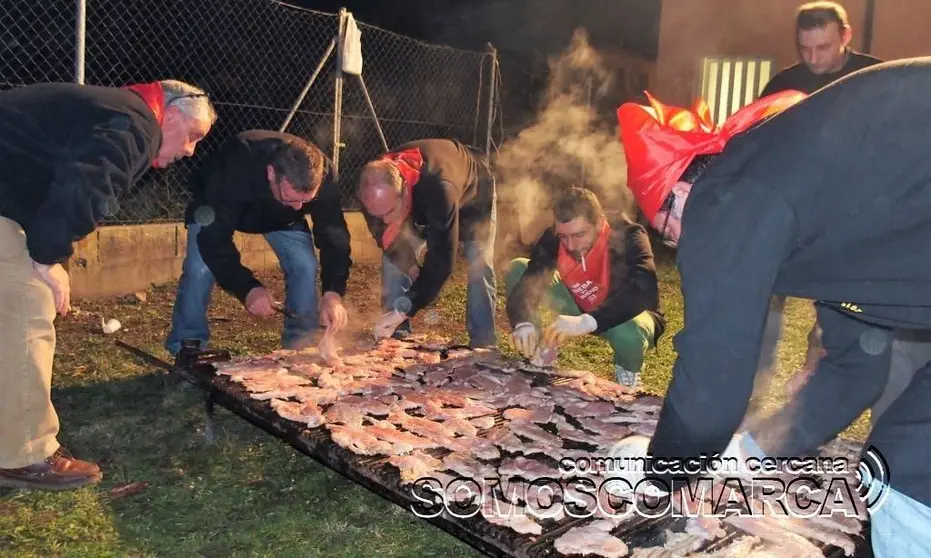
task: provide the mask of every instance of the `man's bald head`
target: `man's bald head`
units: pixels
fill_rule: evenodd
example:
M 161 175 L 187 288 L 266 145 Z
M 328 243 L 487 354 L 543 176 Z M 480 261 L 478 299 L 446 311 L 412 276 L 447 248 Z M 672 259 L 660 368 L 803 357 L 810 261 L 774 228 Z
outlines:
M 400 172 L 390 161 L 379 160 L 368 163 L 362 170 L 357 190 L 357 196 L 368 214 L 380 219 L 389 224 L 401 218 L 403 201 L 403 182 Z

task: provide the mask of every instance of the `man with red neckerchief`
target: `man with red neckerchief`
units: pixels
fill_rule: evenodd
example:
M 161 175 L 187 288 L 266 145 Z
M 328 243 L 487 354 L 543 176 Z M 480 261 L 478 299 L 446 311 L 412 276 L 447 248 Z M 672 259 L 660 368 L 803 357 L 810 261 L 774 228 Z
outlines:
M 67 315 L 70 305 L 70 281 L 62 265 L 73 253 L 72 243 L 92 233 L 103 219 L 115 212 L 117 197 L 136 182 L 150 167 L 163 168 L 181 158 L 193 155 L 197 143 L 207 135 L 217 115 L 203 90 L 181 82 L 171 80 L 133 85 L 122 89 L 61 83 L 31 85 L 0 93 L 0 331 L 0 386 L 0 486 L 62 490 L 97 482 L 102 476 L 97 465 L 72 458 L 56 441 L 60 423 L 50 398 L 51 379 L 55 346 L 54 315 Z
M 586 188 L 572 187 L 557 199 L 554 208 L 555 225 L 546 231 L 533 248 L 529 259 L 519 258 L 512 261 L 506 280 L 508 317 L 513 329 L 511 339 L 515 349 L 527 358 L 533 358 L 540 349 L 554 349 L 566 339 L 595 333 L 607 340 L 613 349 L 616 380 L 624 385 L 635 386 L 643 363 L 644 352 L 655 345 L 665 328 L 665 320 L 660 310 L 657 278 L 649 239 L 644 228 L 624 217 L 609 223 L 596 196 Z M 542 341 L 537 333 L 538 321 L 537 310 L 545 298 L 552 309 L 561 315 L 543 331 Z
M 433 302 L 452 272 L 461 242 L 468 269 L 466 324 L 472 347 L 490 347 L 496 345 L 495 326 L 495 298 L 496 280 L 493 265 L 493 253 L 496 230 L 496 200 L 495 181 L 484 155 L 476 149 L 448 139 L 424 139 L 403 144 L 366 165 L 361 173 L 357 191 L 368 226 L 378 245 L 383 251 L 383 305 L 386 313 L 375 323 L 375 338 L 410 334 L 410 319 Z

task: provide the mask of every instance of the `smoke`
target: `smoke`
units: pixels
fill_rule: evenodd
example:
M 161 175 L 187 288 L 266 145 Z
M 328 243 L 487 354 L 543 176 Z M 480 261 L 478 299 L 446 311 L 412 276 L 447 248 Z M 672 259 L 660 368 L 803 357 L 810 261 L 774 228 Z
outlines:
M 617 121 L 613 114 L 598 114 L 597 106 L 617 106 L 619 101 L 612 98 L 612 77 L 598 52 L 590 45 L 585 31 L 577 28 L 566 51 L 549 62 L 550 75 L 541 106 L 533 122 L 501 146 L 496 162 L 501 204 L 509 207 L 509 214 L 517 214 L 519 230 L 503 231 L 508 240 L 519 240 L 522 245 L 532 244 L 552 221 L 550 203 L 556 193 L 573 185 L 583 186 L 595 192 L 607 213 L 630 212 L 634 208 L 633 199 L 626 187 L 626 161 L 617 134 Z

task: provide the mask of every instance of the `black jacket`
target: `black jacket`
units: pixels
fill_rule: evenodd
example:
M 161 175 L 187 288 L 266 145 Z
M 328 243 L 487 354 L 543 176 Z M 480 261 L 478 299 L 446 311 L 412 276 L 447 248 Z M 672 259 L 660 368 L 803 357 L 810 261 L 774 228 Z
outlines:
M 192 179 L 190 187 L 193 198 L 185 213 L 186 224 L 196 223 L 198 208 L 205 207 L 212 209 L 212 223 L 203 227 L 198 237 L 198 245 L 202 257 L 222 288 L 243 301 L 250 290 L 261 285 L 250 270 L 242 265 L 239 252 L 232 240 L 234 231 L 257 234 L 286 230 L 309 230 L 304 215 L 309 214 L 312 220 L 314 242 L 319 250 L 322 290 L 344 294 L 351 264 L 349 231 L 341 207 L 341 193 L 334 176 L 332 164 L 327 160 L 324 181 L 315 199 L 296 211 L 273 198 L 266 168 L 283 139 L 291 135 L 272 131 L 249 130 L 230 138 L 218 152 L 214 154 Z
M 495 198 L 495 182 L 482 153 L 453 140 L 441 139 L 428 139 L 410 142 L 399 146 L 391 152 L 419 147 L 424 160 L 419 181 L 414 187 L 412 208 L 406 231 L 392 245 L 386 254 L 406 272 L 413 261 L 409 243 L 403 241 L 403 235 L 411 234 L 426 240 L 427 250 L 420 273 L 408 293 L 412 306 L 408 315 L 412 317 L 436 298 L 452 271 L 460 240 L 489 240 L 488 224 Z M 367 214 L 363 208 L 363 212 L 369 228 L 380 248 L 384 249 L 382 238 L 385 227 L 383 222 Z
M 761 97 L 787 90 L 794 90 L 809 94 L 849 74 L 864 68 L 884 62 L 877 58 L 850 50 L 845 64 L 839 71 L 827 74 L 814 74 L 802 61 L 784 69 L 772 77 L 761 93 Z
M 610 284 L 607 296 L 601 305 L 590 313 L 599 326 L 594 333 L 600 334 L 629 320 L 646 310 L 650 313 L 656 324 L 654 341 L 658 340 L 665 328 L 665 320 L 660 310 L 658 283 L 652 250 L 648 235 L 643 227 L 626 219 L 619 219 L 610 223 L 611 233 L 609 238 Z M 550 226 L 533 247 L 527 269 L 509 295 L 506 305 L 507 315 L 512 328 L 521 322 L 531 322 L 557 268 L 559 241 L 554 228 Z
M 94 231 L 101 220 L 115 212 L 117 198 L 149 169 L 161 143 L 161 130 L 152 111 L 138 95 L 128 90 L 63 83 L 32 85 L 0 92 L 0 215 L 17 222 L 26 232 L 28 249 L 32 260 L 45 265 L 66 262 L 73 252 L 72 243 Z
M 677 260 L 681 276 L 685 322 L 674 343 L 679 356 L 650 451 L 660 457 L 698 456 L 723 450 L 741 422 L 751 394 L 767 312 L 772 294 L 817 300 L 826 353 L 814 376 L 828 369 L 852 378 L 871 374 L 883 378 L 888 374 L 888 347 L 877 357 L 871 348 L 892 328 L 931 329 L 931 158 L 928 154 L 928 139 L 931 135 L 931 101 L 925 92 L 931 89 L 931 57 L 885 63 L 862 71 L 825 88 L 778 115 L 734 138 L 693 187 L 685 207 Z M 931 433 L 931 422 L 900 431 L 913 444 L 876 443 L 890 465 L 892 487 L 931 506 L 931 484 L 926 463 L 931 462 L 931 446 L 916 442 Z M 835 436 L 871 404 L 877 386 L 850 382 L 845 389 L 811 395 L 832 419 L 810 423 L 800 451 L 808 451 Z

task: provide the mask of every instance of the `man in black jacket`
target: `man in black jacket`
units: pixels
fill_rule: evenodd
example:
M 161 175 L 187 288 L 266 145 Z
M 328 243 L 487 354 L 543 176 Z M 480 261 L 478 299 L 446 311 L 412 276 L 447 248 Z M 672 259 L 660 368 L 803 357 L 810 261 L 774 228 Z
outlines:
M 807 456 L 832 439 L 875 402 L 886 388 L 894 336 L 931 329 L 931 216 L 931 174 L 926 145 L 931 132 L 930 105 L 924 93 L 931 85 L 931 57 L 883 63 L 847 77 L 731 140 L 721 154 L 691 186 L 684 184 L 673 202 L 667 236 L 680 230 L 678 261 L 685 306 L 685 325 L 675 342 L 678 355 L 673 377 L 652 441 L 624 440 L 623 455 L 644 451 L 658 458 L 677 460 L 715 454 L 727 446 L 743 418 L 751 392 L 769 300 L 773 294 L 815 300 L 824 353 L 809 381 L 756 440 L 765 455 Z M 870 510 L 875 556 L 931 555 L 931 546 L 923 532 L 931 522 L 931 482 L 928 471 L 931 448 L 924 440 L 931 432 L 931 345 L 922 358 L 914 360 L 915 376 L 876 422 L 865 447 L 874 446 L 888 465 L 884 502 Z M 668 484 L 674 477 L 659 475 Z
M 209 338 L 207 312 L 214 280 L 227 292 L 236 297 L 253 316 L 269 317 L 275 314 L 274 301 L 252 272 L 242 264 L 240 254 L 233 241 L 234 231 L 263 235 L 276 253 L 284 272 L 286 287 L 285 314 L 281 340 L 283 348 L 298 349 L 308 346 L 319 323 L 335 333 L 347 325 L 347 314 L 342 302 L 351 265 L 349 232 L 341 207 L 341 194 L 330 162 L 316 146 L 296 136 L 273 131 L 251 130 L 234 135 L 208 162 L 192 182 L 193 198 L 186 211 L 188 235 L 187 251 L 174 307 L 172 328 L 166 342 L 167 351 L 177 355 L 183 339 L 195 339 L 205 346 Z M 317 291 L 317 261 L 314 244 L 320 249 L 320 274 L 323 293 L 318 316 Z M 304 216 L 309 214 L 313 223 L 312 234 Z
M 117 198 L 151 167 L 165 167 L 180 158 L 192 156 L 198 142 L 208 133 L 217 116 L 204 91 L 179 81 L 167 80 L 120 89 L 62 83 L 33 85 L 0 92 L 0 332 L 0 426 L 0 486 L 63 490 L 99 481 L 102 475 L 97 465 L 74 459 L 58 444 L 59 420 L 50 398 L 55 339 L 55 314 L 66 315 L 70 307 L 70 281 L 62 265 L 73 253 L 72 243 L 91 233 L 103 219 L 117 211 Z
M 512 261 L 506 280 L 508 318 L 513 329 L 512 344 L 525 358 L 534 358 L 538 350 L 553 348 L 566 339 L 591 333 L 601 336 L 609 342 L 614 352 L 615 375 L 619 383 L 635 387 L 642 365 L 645 351 L 655 346 L 666 325 L 660 309 L 658 285 L 652 251 L 645 228 L 624 218 L 609 224 L 596 196 L 587 189 L 572 187 L 557 199 L 554 208 L 555 225 L 545 231 L 533 248 L 529 259 L 519 258 Z M 542 346 L 537 330 L 539 323 L 537 312 L 545 297 L 550 307 L 561 315 L 544 331 Z
M 410 333 L 409 319 L 432 303 L 451 274 L 461 240 L 468 265 L 468 283 L 466 324 L 472 347 L 495 346 L 495 298 L 496 280 L 493 265 L 493 252 L 496 228 L 496 203 L 495 180 L 482 153 L 453 140 L 441 139 L 425 139 L 404 144 L 366 165 L 361 174 L 357 191 L 368 226 L 379 247 L 383 250 L 383 304 L 386 312 L 375 324 L 375 337 Z
M 852 31 L 845 9 L 839 3 L 827 1 L 817 1 L 802 5 L 797 9 L 796 38 L 800 61 L 776 74 L 765 87 L 759 96 L 764 97 L 781 91 L 794 90 L 809 94 L 853 72 L 883 62 L 880 59 L 854 51 L 849 47 L 852 37 Z

